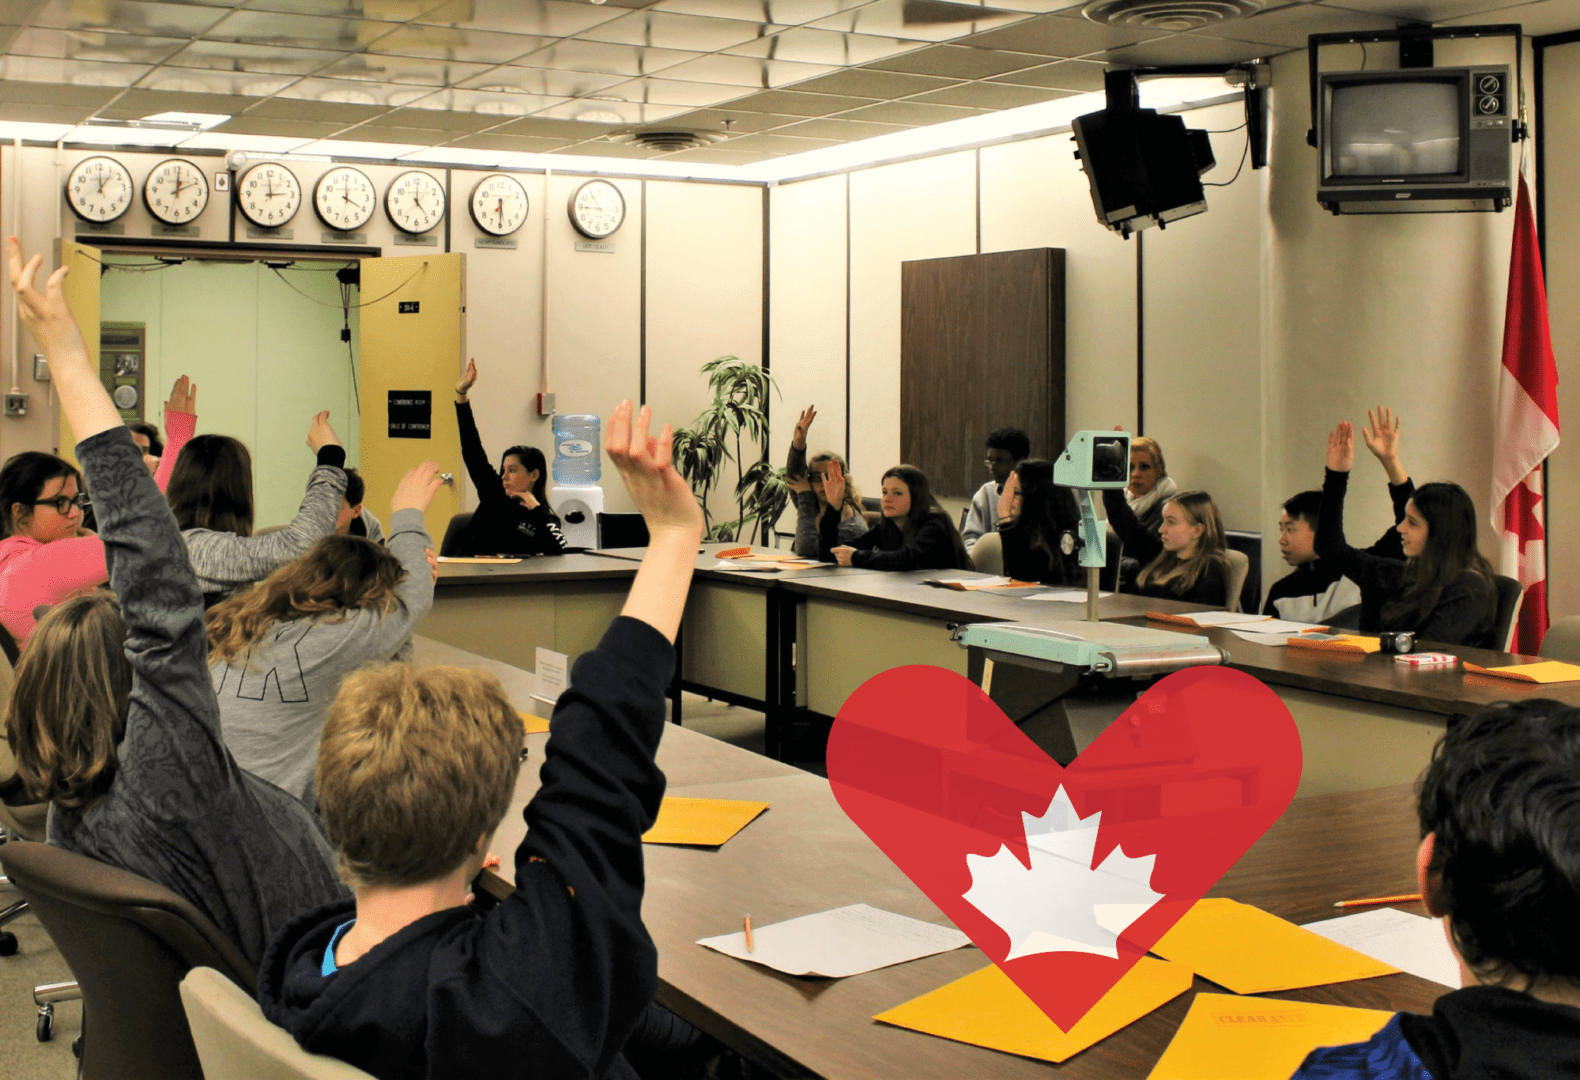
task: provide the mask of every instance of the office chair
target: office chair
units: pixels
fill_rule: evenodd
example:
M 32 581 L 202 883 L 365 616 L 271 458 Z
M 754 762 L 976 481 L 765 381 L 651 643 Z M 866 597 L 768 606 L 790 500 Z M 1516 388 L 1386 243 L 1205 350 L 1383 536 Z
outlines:
M 1250 560 L 1244 552 L 1231 549 L 1227 553 L 1230 566 L 1228 577 L 1227 601 L 1225 605 L 1226 611 L 1237 612 L 1243 610 L 1241 603 L 1242 594 L 1250 567 Z
M 310 1053 L 302 1049 L 288 1032 L 268 1021 L 253 998 L 220 972 L 202 966 L 193 968 L 180 982 L 180 995 L 206 1080 L 372 1080 L 369 1074 L 335 1058 Z
M 1569 616 L 1560 619 L 1551 625 L 1541 644 L 1539 653 L 1543 658 L 1580 664 L 1580 616 Z
M 1229 609 L 1256 613 L 1260 608 L 1262 597 L 1261 577 L 1262 555 L 1262 535 L 1257 532 L 1225 530 L 1225 540 L 1230 551 L 1243 553 L 1247 560 L 1247 571 L 1239 586 L 1231 591 L 1231 601 L 1238 601 L 1239 607 Z
M 456 550 L 461 536 L 473 518 L 473 512 L 462 512 L 452 516 L 447 526 L 441 542 L 439 554 L 447 557 L 451 557 L 457 554 Z
M 1524 587 L 1517 579 L 1495 574 L 1493 578 L 1496 589 L 1496 608 L 1494 632 L 1494 648 L 1506 652 L 1512 649 L 1516 623 L 1523 599 Z
M 604 549 L 646 547 L 650 541 L 648 529 L 640 513 L 601 513 L 597 513 L 598 547 Z
M 1004 574 L 1002 541 L 1000 536 L 995 530 L 980 537 L 969 553 L 974 569 L 980 572 L 995 575 Z
M 61 952 L 82 987 L 83 1034 L 78 1080 L 204 1080 L 180 999 L 178 981 L 194 966 L 210 966 L 252 993 L 257 973 L 240 951 L 194 906 L 164 887 L 121 869 L 46 844 L 12 841 L 0 846 L 0 862 Z M 40 1002 L 40 1029 L 52 1012 L 52 1003 Z

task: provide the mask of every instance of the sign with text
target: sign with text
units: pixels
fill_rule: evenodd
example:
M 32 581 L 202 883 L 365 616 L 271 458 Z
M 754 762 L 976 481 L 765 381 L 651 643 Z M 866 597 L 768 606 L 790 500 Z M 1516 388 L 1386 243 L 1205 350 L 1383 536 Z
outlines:
M 431 439 L 432 392 L 428 390 L 390 390 L 388 394 L 388 438 Z

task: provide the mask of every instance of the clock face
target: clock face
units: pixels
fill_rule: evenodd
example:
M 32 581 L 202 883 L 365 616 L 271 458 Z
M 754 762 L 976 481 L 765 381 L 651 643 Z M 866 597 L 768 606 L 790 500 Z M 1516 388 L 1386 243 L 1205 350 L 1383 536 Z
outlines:
M 322 175 L 314 187 L 314 209 L 322 221 L 331 228 L 342 231 L 352 231 L 366 224 L 372 217 L 376 202 L 376 190 L 371 180 L 359 170 L 344 165 L 332 169 Z
M 385 209 L 392 223 L 406 234 L 419 234 L 428 232 L 442 220 L 446 206 L 445 190 L 440 182 L 426 172 L 414 170 L 401 174 L 388 187 L 385 197 Z
M 262 228 L 277 228 L 292 220 L 302 201 L 302 190 L 298 179 L 288 168 L 277 162 L 265 161 L 250 167 L 237 181 L 237 200 L 242 213 L 247 220 Z
M 592 180 L 581 185 L 572 195 L 568 209 L 572 225 L 583 235 L 593 239 L 601 239 L 610 236 L 621 226 L 625 213 L 623 197 L 616 186 L 606 180 Z
M 482 178 L 475 186 L 470 199 L 470 210 L 474 221 L 480 229 L 494 236 L 504 236 L 514 233 L 524 224 L 529 212 L 528 194 L 518 179 L 506 174 L 492 174 Z
M 130 206 L 132 190 L 131 176 L 121 163 L 111 157 L 96 156 L 84 159 L 73 168 L 67 178 L 66 189 L 67 200 L 73 211 L 83 220 L 99 223 L 112 221 L 123 215 Z
M 193 163 L 182 159 L 168 159 L 155 166 L 148 175 L 143 188 L 143 199 L 150 214 L 160 221 L 173 225 L 183 225 L 191 222 L 203 212 L 209 199 L 209 186 L 204 172 Z

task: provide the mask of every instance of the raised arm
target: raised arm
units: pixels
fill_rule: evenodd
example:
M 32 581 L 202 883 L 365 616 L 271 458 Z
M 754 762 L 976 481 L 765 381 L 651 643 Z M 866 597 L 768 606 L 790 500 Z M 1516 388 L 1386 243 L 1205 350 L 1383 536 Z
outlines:
M 1134 558 L 1144 567 L 1153 561 L 1163 549 L 1161 539 L 1158 534 L 1145 528 L 1131 510 L 1123 490 L 1105 489 L 1102 493 L 1108 524 L 1120 538 L 1126 558 Z
M 165 405 L 163 419 L 166 436 L 165 449 L 155 476 L 156 484 L 161 492 L 167 491 L 168 484 L 181 450 L 195 433 L 196 415 L 196 384 L 192 383 L 185 374 L 178 378 Z
M 435 462 L 425 462 L 408 471 L 397 488 L 391 504 L 391 532 L 385 544 L 402 564 L 405 576 L 395 588 L 396 604 L 387 611 L 362 608 L 352 617 L 359 623 L 358 650 L 370 660 L 388 660 L 432 607 L 435 581 L 428 555 L 434 545 L 424 525 L 424 516 L 437 490 L 443 484 Z
M 456 386 L 456 413 L 463 460 L 480 505 L 505 502 L 506 496 L 500 482 L 483 447 L 469 402 L 468 391 L 477 382 L 478 375 L 475 360 L 469 360 L 466 371 Z
M 1314 548 L 1319 558 L 1331 561 L 1339 566 L 1342 573 L 1364 589 L 1397 572 L 1400 563 L 1349 546 L 1346 539 L 1344 524 L 1344 506 L 1354 454 L 1353 425 L 1342 421 L 1329 436 L 1322 502 L 1314 544 Z

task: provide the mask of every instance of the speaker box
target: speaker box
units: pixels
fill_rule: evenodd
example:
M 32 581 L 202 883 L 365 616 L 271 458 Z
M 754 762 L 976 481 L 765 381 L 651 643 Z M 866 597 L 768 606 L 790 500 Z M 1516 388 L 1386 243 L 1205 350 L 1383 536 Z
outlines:
M 1102 224 L 1126 236 L 1144 227 L 1158 226 L 1206 211 L 1207 206 L 1200 175 L 1213 165 L 1210 143 L 1204 132 L 1193 135 L 1180 117 L 1140 108 L 1110 108 L 1076 118 L 1072 125 L 1078 157 L 1087 176 L 1097 217 Z

